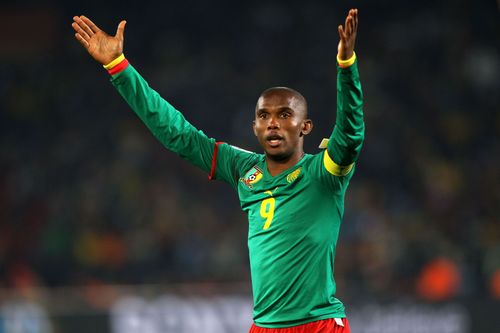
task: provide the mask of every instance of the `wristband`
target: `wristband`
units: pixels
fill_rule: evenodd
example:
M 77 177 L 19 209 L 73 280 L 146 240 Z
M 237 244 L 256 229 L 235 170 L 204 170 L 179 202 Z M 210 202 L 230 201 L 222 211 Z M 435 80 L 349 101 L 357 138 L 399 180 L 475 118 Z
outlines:
M 122 54 L 109 63 L 105 65 L 103 65 L 104 68 L 108 70 L 114 67 L 119 63 L 125 59 L 125 57 L 123 53 Z
M 123 70 L 127 67 L 129 63 L 127 59 L 125 57 L 123 53 L 115 59 L 109 63 L 103 66 L 108 72 L 111 75 L 117 74 Z
M 339 66 L 339 67 L 344 68 L 350 67 L 355 61 L 356 59 L 356 54 L 353 50 L 353 54 L 349 59 L 345 60 L 342 60 L 340 59 L 338 53 L 337 56 L 337 62 Z

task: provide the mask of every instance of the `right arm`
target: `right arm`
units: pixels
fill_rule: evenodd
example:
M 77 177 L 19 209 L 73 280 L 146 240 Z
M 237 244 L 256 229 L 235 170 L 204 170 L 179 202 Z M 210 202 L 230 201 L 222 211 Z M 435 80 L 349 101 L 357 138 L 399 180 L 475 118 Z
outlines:
M 200 168 L 206 172 L 210 172 L 215 143 L 215 140 L 206 136 L 203 132 L 198 130 L 184 118 L 184 116 L 154 90 L 148 84 L 145 80 L 130 64 L 120 65 L 128 61 L 124 59 L 114 67 L 125 67 L 120 71 L 112 75 L 112 83 L 120 94 L 157 139 L 167 148 Z M 107 70 L 112 72 L 113 68 Z
M 209 178 L 221 178 L 235 187 L 238 181 L 238 170 L 250 160 L 255 160 L 255 154 L 242 152 L 226 144 L 222 144 L 206 136 L 203 132 L 198 130 L 185 119 L 183 115 L 151 88 L 141 75 L 130 65 L 123 55 L 124 33 L 126 21 L 120 21 L 115 36 L 108 35 L 94 24 L 91 20 L 84 16 L 74 16 L 72 26 L 75 31 L 75 37 L 94 59 L 103 65 L 112 77 L 112 83 L 129 105 L 154 135 L 165 147 L 209 173 Z
M 208 138 L 203 132 L 199 131 L 186 120 L 183 115 L 151 88 L 141 75 L 130 65 L 123 55 L 124 33 L 126 21 L 120 21 L 115 36 L 111 36 L 107 34 L 94 24 L 91 20 L 84 16 L 74 16 L 72 26 L 75 31 L 75 37 L 94 59 L 103 65 L 111 75 L 113 84 L 121 95 L 158 140 L 166 147 L 207 172 L 211 170 L 212 158 L 216 141 Z

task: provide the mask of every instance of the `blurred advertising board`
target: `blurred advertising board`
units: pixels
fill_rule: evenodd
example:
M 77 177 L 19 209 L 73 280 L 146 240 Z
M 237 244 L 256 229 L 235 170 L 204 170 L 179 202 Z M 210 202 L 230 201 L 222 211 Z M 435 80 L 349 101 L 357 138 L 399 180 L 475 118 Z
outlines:
M 228 285 L 213 287 L 194 285 L 185 285 L 181 288 L 150 286 L 108 286 L 95 290 L 91 290 L 79 288 L 45 289 L 25 294 L 0 291 L 0 333 L 63 333 L 67 332 L 120 333 L 188 333 L 196 332 L 213 333 L 247 333 L 252 321 L 252 301 L 249 291 L 239 287 Z M 401 298 L 381 303 L 359 300 L 355 303 L 347 302 L 348 316 L 353 333 L 483 333 L 500 332 L 500 301 L 489 299 L 471 299 L 431 304 Z

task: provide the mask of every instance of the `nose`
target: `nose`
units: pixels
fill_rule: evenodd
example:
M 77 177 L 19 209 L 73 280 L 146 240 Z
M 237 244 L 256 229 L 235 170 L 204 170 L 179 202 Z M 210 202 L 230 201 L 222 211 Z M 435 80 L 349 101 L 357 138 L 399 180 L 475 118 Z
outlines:
M 277 117 L 273 116 L 270 116 L 268 122 L 268 129 L 279 129 L 280 126 Z

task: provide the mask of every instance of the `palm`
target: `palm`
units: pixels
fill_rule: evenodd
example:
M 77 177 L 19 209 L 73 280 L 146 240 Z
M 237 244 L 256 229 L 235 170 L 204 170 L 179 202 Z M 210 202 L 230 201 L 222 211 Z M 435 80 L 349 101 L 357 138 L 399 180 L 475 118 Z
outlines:
M 104 65 L 115 59 L 123 53 L 123 42 L 124 40 L 123 35 L 126 21 L 121 21 L 117 29 L 117 32 L 115 36 L 111 36 L 100 29 L 89 19 L 84 16 L 75 16 L 72 26 L 76 32 L 75 36 L 76 38 L 94 59 Z
M 100 31 L 93 35 L 89 41 L 89 45 L 87 49 L 88 53 L 97 61 L 104 64 L 108 63 L 114 59 L 118 56 L 123 52 L 123 44 L 116 38 L 108 35 L 102 31 Z M 110 60 L 108 54 L 113 54 Z

